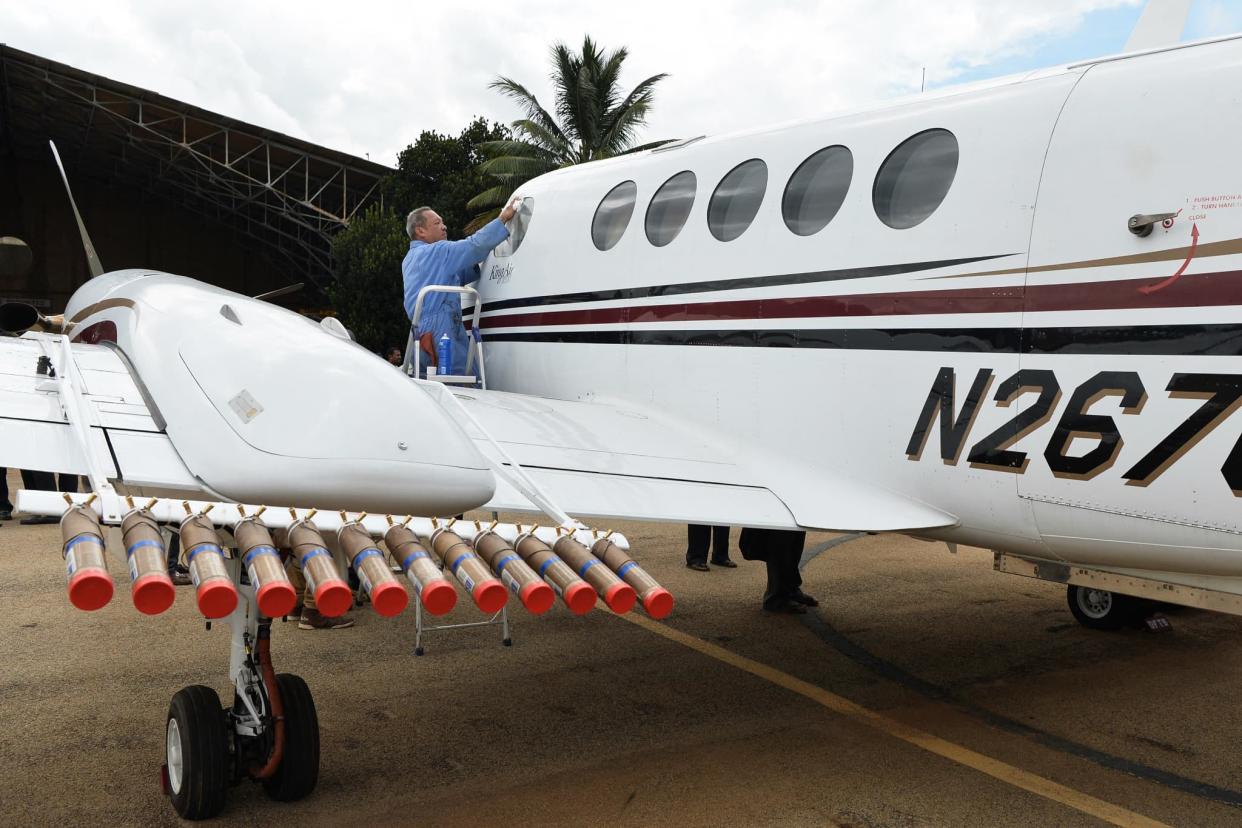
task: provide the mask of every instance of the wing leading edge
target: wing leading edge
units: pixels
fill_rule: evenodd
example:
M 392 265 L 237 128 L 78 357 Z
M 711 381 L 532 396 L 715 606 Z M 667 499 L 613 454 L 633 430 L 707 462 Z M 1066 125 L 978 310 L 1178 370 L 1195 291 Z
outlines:
M 697 428 L 626 403 L 562 401 L 504 392 L 454 389 L 454 395 L 504 449 L 565 511 L 582 516 L 793 529 L 800 528 L 851 531 L 909 531 L 956 525 L 957 518 L 912 499 L 827 470 L 808 468 L 778 457 L 743 455 L 736 446 L 726 445 Z M 518 511 L 538 511 L 514 488 L 500 480 L 495 496 L 485 508 Z M 462 424 L 484 454 L 499 462 L 496 450 L 471 423 Z

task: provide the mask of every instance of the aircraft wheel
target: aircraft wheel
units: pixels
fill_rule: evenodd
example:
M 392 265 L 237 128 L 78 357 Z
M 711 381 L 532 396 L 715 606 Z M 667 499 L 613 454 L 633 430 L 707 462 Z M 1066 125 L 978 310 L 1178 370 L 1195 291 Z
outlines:
M 181 817 L 192 820 L 206 819 L 218 815 L 224 807 L 229 780 L 229 736 L 226 719 L 218 696 L 214 689 L 199 684 L 181 689 L 171 700 L 166 726 L 166 767 L 169 795 L 176 810 Z
M 1108 630 L 1117 630 L 1131 623 L 1137 618 L 1142 606 L 1139 599 L 1109 591 L 1071 585 L 1067 588 L 1067 600 L 1072 614 L 1079 623 L 1091 629 Z
M 279 801 L 295 801 L 309 795 L 317 785 L 320 751 L 318 720 L 312 695 L 306 683 L 301 677 L 291 674 L 277 674 L 276 679 L 283 706 L 285 726 L 285 741 L 282 761 L 274 775 L 262 783 L 269 797 Z

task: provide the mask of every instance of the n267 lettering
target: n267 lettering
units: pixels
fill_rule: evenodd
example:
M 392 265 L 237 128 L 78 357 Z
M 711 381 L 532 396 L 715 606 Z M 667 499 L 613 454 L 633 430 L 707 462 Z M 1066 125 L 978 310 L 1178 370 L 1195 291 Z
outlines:
M 1114 465 L 1124 442 L 1114 415 L 1088 412 L 1107 398 L 1115 398 L 1122 417 L 1139 415 L 1148 399 L 1140 375 L 1126 371 L 1101 371 L 1073 390 L 1042 453 L 1045 461 L 1055 476 L 1088 480 Z M 1121 475 L 1128 485 L 1145 486 L 1153 482 L 1242 404 L 1242 374 L 1175 373 L 1165 389 L 1171 398 L 1201 399 L 1203 403 Z M 1000 407 L 1008 407 L 1025 393 L 1037 394 L 1034 404 L 1020 411 L 995 430 L 972 443 L 965 456 L 969 465 L 1022 474 L 1030 462 L 1028 454 L 1011 446 L 1055 418 L 1063 393 L 1055 374 L 1051 370 L 1022 369 L 997 384 L 991 399 Z M 910 460 L 920 460 L 934 426 L 938 425 L 940 456 L 948 464 L 958 464 L 981 406 L 997 378 L 991 369 L 979 369 L 959 409 L 956 402 L 956 376 L 953 367 L 942 367 L 936 376 L 905 450 Z M 1220 471 L 1231 490 L 1242 497 L 1242 437 L 1225 459 Z M 1095 440 L 1095 445 L 1083 454 L 1070 455 L 1069 448 L 1075 437 Z

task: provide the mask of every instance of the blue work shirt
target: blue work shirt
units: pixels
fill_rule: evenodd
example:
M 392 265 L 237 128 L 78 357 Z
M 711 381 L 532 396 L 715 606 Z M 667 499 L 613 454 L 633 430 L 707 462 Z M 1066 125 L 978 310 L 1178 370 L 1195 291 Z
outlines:
M 460 287 L 478 279 L 477 265 L 486 259 L 490 252 L 508 237 L 508 229 L 497 219 L 490 222 L 470 237 L 457 241 L 439 241 L 431 244 L 416 240 L 412 241 L 402 264 L 404 291 L 404 306 L 407 316 L 412 319 L 418 294 L 422 288 L 431 285 Z M 416 339 L 429 332 L 437 343 L 442 335 L 448 334 L 453 341 L 453 374 L 464 374 L 469 342 L 461 317 L 460 294 L 435 292 L 427 294 L 423 299 L 418 327 L 414 334 Z

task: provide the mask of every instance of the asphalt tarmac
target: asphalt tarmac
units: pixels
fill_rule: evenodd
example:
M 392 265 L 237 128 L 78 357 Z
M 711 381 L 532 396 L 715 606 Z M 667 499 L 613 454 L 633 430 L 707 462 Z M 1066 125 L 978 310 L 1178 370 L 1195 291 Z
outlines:
M 1242 777 L 1237 749 L 1242 710 L 1236 702 L 1242 674 L 1242 618 L 1171 609 L 1172 632 L 1091 632 L 1073 623 L 1061 587 L 991 572 L 991 553 L 889 536 L 810 536 L 803 577 L 823 605 L 807 617 L 769 616 L 759 610 L 764 567 L 739 560 L 739 569 L 697 573 L 683 567 L 684 526 L 624 524 L 637 558 L 678 597 L 676 610 L 663 624 L 600 610 L 578 619 L 559 606 L 540 619 L 515 609 L 512 647 L 501 647 L 496 628 L 433 633 L 423 657 L 413 656 L 413 613 L 386 621 L 363 607 L 352 630 L 308 631 L 277 622 L 272 637 L 276 669 L 303 675 L 313 691 L 321 724 L 322 758 L 318 789 L 301 803 L 275 804 L 250 782 L 233 789 L 219 825 L 678 825 L 797 826 L 1242 825 Z M 113 556 L 117 595 L 95 614 L 76 611 L 66 600 L 57 526 L 20 527 L 15 520 L 0 526 L 0 825 L 170 825 L 179 822 L 159 786 L 165 716 L 172 693 L 197 682 L 227 691 L 228 629 L 220 623 L 207 632 L 186 586 L 168 614 L 150 619 L 131 608 L 125 574 Z M 451 620 L 480 618 L 463 596 Z

